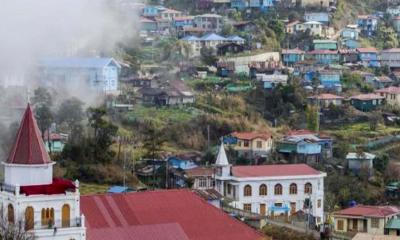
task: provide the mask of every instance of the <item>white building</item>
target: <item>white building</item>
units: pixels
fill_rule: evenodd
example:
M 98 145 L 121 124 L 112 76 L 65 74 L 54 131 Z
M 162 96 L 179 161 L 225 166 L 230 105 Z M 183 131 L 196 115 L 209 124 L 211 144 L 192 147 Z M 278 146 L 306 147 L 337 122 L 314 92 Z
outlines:
M 324 185 L 324 178 L 327 174 L 314 169 L 305 164 L 268 165 L 246 166 L 233 166 L 229 164 L 223 144 L 221 144 L 215 165 L 216 167 L 216 190 L 228 199 L 232 200 L 231 206 L 263 215 L 274 216 L 282 214 L 291 215 L 299 211 L 308 212 L 314 216 L 316 224 L 323 223 Z
M 30 107 L 28 106 L 23 117 L 15 142 L 9 156 L 4 163 L 4 182 L 0 191 L 2 215 L 5 220 L 17 227 L 21 224 L 28 234 L 34 235 L 35 239 L 44 240 L 68 240 L 73 239 L 78 240 L 82 240 L 86 239 L 86 232 L 84 216 L 80 212 L 80 194 L 78 188 L 80 183 L 61 179 L 53 179 L 53 166 L 56 162 L 52 162 L 43 144 L 39 130 Z

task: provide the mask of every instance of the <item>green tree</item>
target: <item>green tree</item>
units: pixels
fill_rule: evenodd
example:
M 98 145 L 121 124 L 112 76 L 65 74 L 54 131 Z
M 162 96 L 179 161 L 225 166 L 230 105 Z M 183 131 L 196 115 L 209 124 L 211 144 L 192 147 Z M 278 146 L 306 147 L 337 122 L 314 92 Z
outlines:
M 143 155 L 147 158 L 154 159 L 158 159 L 162 156 L 160 155 L 164 148 L 165 141 L 166 141 L 165 137 L 163 133 L 164 131 L 155 125 L 153 122 L 150 121 L 145 123 L 143 127 L 141 132 L 143 136 L 143 147 L 145 151 L 145 155 Z
M 211 66 L 215 65 L 218 59 L 215 55 L 215 51 L 211 48 L 207 47 L 203 47 L 200 52 L 201 54 L 201 58 L 203 62 L 207 65 Z
M 385 172 L 387 167 L 389 163 L 389 156 L 387 154 L 383 154 L 383 155 L 376 157 L 373 162 L 374 164 L 374 169 L 375 169 L 380 172 L 383 173 Z
M 314 106 L 308 105 L 306 109 L 306 113 L 307 129 L 308 129 L 312 131 L 318 131 L 319 129 L 318 130 L 319 125 L 318 120 L 318 108 Z
M 71 98 L 62 102 L 56 115 L 57 119 L 58 124 L 66 123 L 71 129 L 74 125 L 80 124 L 84 117 L 83 106 L 83 102 L 76 98 Z
M 52 107 L 53 103 L 53 101 L 52 97 L 50 93 L 46 88 L 40 87 L 34 90 L 34 95 L 31 101 L 34 106 L 39 105 L 45 105 L 49 107 Z

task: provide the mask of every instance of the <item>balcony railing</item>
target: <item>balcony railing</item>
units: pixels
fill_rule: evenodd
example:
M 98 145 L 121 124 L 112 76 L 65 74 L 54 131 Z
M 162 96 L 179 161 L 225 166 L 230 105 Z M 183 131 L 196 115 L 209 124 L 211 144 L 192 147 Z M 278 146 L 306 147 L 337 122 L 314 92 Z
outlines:
M 59 220 L 51 221 L 44 221 L 47 223 L 45 223 L 41 221 L 35 221 L 34 224 L 24 221 L 22 223 L 26 230 L 37 230 L 56 229 L 71 228 L 76 227 L 80 227 L 84 226 L 84 222 L 83 224 L 84 219 L 82 217 L 78 217 L 76 218 L 72 218 L 68 221 Z
M 15 195 L 16 188 L 15 186 L 3 183 L 0 183 L 1 192 L 2 191 L 8 192 L 10 193 L 14 193 Z

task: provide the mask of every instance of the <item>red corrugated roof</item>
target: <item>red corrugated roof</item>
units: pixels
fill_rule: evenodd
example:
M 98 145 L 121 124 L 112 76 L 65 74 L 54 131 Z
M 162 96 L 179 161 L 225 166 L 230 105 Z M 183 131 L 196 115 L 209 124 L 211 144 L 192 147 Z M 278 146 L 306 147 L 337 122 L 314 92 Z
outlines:
M 377 49 L 375 48 L 369 47 L 371 48 L 359 48 L 355 49 L 358 51 L 356 52 L 365 53 L 376 53 L 377 51 Z
M 15 142 L 11 150 L 6 163 L 17 164 L 46 164 L 51 162 L 50 158 L 44 146 L 40 131 L 38 127 L 32 111 L 30 105 L 28 105 L 25 112 L 18 131 Z
M 312 175 L 318 175 L 322 173 L 305 164 L 284 164 L 280 165 L 269 165 L 247 166 L 232 166 L 232 175 L 236 177 L 266 177 L 289 176 Z
M 234 132 L 230 135 L 239 139 L 248 140 L 252 140 L 258 138 L 264 139 L 266 140 L 270 139 L 272 135 L 271 133 L 263 132 Z
M 397 207 L 391 206 L 375 206 L 359 205 L 357 206 L 341 210 L 334 213 L 334 215 L 344 215 L 348 216 L 367 217 L 383 217 L 398 214 L 400 213 L 400 211 Z
M 147 226 L 146 229 L 152 234 L 150 239 L 169 239 L 164 237 L 164 233 L 179 233 L 178 227 L 173 226 L 163 231 L 158 231 L 157 228 L 160 224 L 178 224 L 189 239 L 194 240 L 208 240 L 212 239 L 225 240 L 258 240 L 263 238 L 262 234 L 226 214 L 221 210 L 214 207 L 198 196 L 188 190 L 166 190 L 164 191 L 158 191 L 140 192 L 120 194 L 81 196 L 81 210 L 86 217 L 87 235 L 87 240 L 116 239 L 142 239 L 140 238 L 124 238 L 128 236 L 134 236 L 135 230 L 134 226 Z M 155 227 L 153 232 L 152 226 Z
M 315 134 L 317 133 L 306 129 L 301 129 L 299 130 L 292 130 L 290 131 L 285 135 L 290 136 L 295 136 L 306 135 Z
M 396 94 L 400 94 L 400 87 L 387 87 L 389 88 L 385 88 L 377 90 L 376 91 L 377 93 L 381 93 Z

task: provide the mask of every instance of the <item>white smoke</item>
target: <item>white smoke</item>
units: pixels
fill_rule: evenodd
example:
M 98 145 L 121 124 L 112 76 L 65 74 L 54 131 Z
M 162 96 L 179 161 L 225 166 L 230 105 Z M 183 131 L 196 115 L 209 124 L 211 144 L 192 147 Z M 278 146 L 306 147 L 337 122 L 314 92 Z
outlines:
M 12 85 L 31 84 L 31 71 L 38 59 L 49 57 L 78 56 L 98 56 L 102 54 L 110 56 L 118 43 L 131 40 L 135 33 L 138 22 L 137 13 L 134 9 L 122 7 L 121 1 L 113 0 L 1 0 L 0 5 L 0 82 L 6 85 Z

